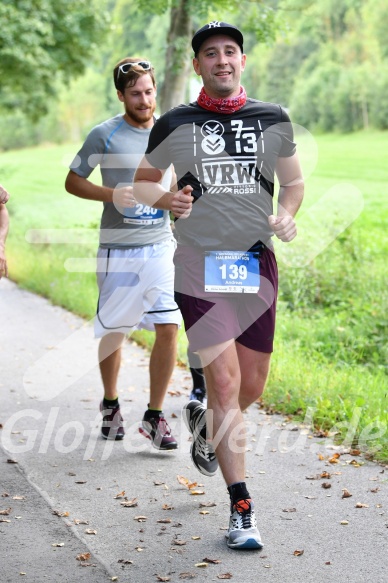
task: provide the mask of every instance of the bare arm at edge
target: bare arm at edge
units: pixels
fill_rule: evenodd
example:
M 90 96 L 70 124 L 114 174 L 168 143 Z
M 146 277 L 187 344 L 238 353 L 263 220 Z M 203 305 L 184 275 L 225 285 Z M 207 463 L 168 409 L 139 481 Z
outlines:
M 3 275 L 8 278 L 8 269 L 5 248 L 6 239 L 8 234 L 9 226 L 9 216 L 8 211 L 4 204 L 0 202 L 0 280 Z

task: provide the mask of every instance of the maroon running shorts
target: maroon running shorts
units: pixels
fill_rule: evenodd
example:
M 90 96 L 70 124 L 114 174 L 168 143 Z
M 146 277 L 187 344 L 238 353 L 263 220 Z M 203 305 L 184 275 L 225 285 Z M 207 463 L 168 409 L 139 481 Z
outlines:
M 278 287 L 278 278 L 277 265 L 274 253 L 267 246 L 261 252 L 259 260 L 260 266 L 260 289 L 256 294 L 241 293 L 231 294 L 208 292 L 204 292 L 204 253 L 201 249 L 182 246 L 178 246 L 174 256 L 175 270 L 175 300 L 181 310 L 190 347 L 193 352 L 233 339 L 252 350 L 267 353 L 272 353 L 275 327 L 276 309 L 276 302 Z

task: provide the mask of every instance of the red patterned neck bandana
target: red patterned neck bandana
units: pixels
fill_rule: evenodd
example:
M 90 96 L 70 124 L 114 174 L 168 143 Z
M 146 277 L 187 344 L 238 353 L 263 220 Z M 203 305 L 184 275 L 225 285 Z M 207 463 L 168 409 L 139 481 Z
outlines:
M 207 95 L 203 86 L 197 100 L 198 105 L 199 105 L 203 108 L 214 112 L 225 113 L 227 114 L 235 112 L 242 108 L 245 104 L 247 99 L 247 95 L 245 89 L 241 86 L 239 95 L 235 97 L 229 98 L 213 98 Z

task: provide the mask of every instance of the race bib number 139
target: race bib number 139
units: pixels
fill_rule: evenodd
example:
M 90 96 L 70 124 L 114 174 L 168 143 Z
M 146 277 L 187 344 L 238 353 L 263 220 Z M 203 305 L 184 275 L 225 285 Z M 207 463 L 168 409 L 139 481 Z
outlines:
M 258 293 L 260 286 L 259 259 L 258 253 L 252 252 L 228 251 L 207 251 L 205 254 L 205 292 L 244 293 Z

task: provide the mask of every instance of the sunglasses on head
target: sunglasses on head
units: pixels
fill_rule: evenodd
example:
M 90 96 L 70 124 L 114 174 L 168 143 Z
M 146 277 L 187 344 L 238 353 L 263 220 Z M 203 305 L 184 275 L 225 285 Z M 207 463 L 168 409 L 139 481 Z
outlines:
M 135 66 L 139 66 L 143 68 L 143 70 L 147 71 L 151 69 L 152 67 L 151 63 L 148 61 L 141 61 L 139 62 L 129 63 L 125 63 L 119 66 L 118 69 L 117 76 L 116 80 L 118 80 L 120 73 L 126 74 Z

